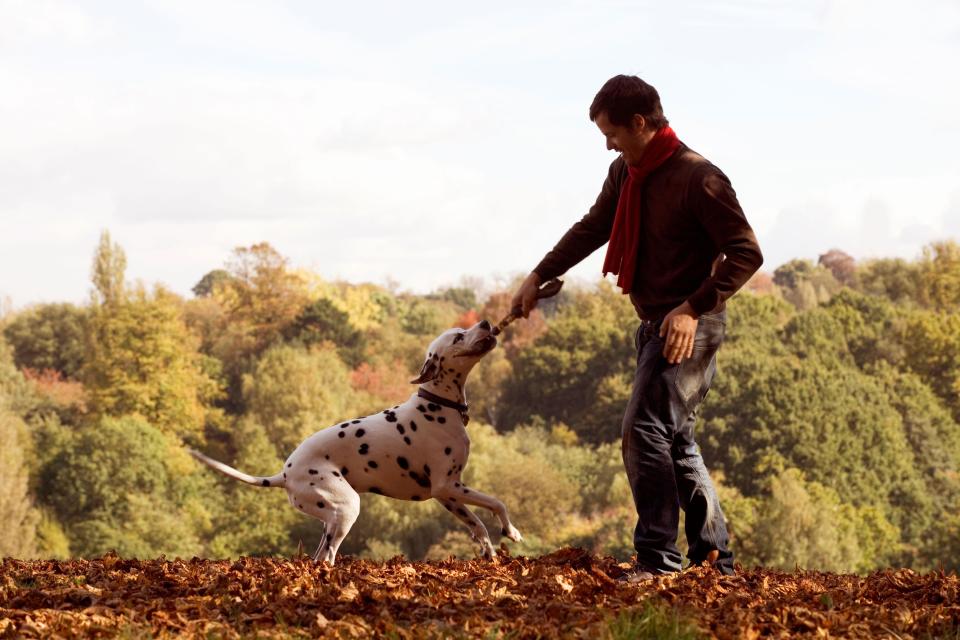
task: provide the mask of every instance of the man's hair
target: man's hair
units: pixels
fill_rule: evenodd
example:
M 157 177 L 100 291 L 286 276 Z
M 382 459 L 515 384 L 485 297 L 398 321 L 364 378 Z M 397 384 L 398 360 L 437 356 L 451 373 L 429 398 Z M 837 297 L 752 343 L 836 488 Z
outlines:
M 655 88 L 636 76 L 617 75 L 607 81 L 596 95 L 590 107 L 589 114 L 591 121 L 595 121 L 599 114 L 605 112 L 611 124 L 618 126 L 631 126 L 634 114 L 641 114 L 652 129 L 659 129 L 667 125 L 668 121 L 664 115 L 659 95 Z

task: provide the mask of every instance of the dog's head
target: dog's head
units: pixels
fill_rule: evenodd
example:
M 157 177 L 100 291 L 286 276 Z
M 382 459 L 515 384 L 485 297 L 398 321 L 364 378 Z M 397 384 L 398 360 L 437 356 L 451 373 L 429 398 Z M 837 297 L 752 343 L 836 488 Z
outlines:
M 418 377 L 411 381 L 412 384 L 422 384 L 450 374 L 461 381 L 480 359 L 496 347 L 497 339 L 492 332 L 492 328 L 488 321 L 484 320 L 467 329 L 451 329 L 444 332 L 430 343 L 425 360 Z

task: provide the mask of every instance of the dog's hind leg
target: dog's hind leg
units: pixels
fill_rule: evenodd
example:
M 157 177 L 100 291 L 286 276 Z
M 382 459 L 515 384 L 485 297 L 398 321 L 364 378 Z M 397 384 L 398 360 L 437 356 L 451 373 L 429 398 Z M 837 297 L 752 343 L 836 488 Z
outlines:
M 502 526 L 501 534 L 515 542 L 519 542 L 523 539 L 521 534 L 511 522 L 505 505 L 498 499 L 458 483 L 451 487 L 445 487 L 441 490 L 440 501 L 453 499 L 458 502 L 485 508 L 497 516 Z
M 444 497 L 434 496 L 446 509 L 452 513 L 459 519 L 470 529 L 472 539 L 480 544 L 483 557 L 487 559 L 492 559 L 494 555 L 494 549 L 487 530 L 482 521 L 471 511 L 464 505 L 458 504 L 456 498 Z
M 339 547 L 358 517 L 360 510 L 360 499 L 358 494 L 350 487 L 348 494 L 345 490 L 330 506 L 332 513 L 326 514 L 324 536 L 314 556 L 315 561 L 325 561 L 333 567 Z

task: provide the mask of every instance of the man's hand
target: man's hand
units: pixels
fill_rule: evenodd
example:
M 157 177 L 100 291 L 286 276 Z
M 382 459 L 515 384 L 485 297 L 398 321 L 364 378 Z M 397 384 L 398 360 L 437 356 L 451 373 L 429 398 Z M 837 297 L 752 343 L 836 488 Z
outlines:
M 517 307 L 521 307 L 521 314 L 523 318 L 527 318 L 529 314 L 538 304 L 537 293 L 542 282 L 539 276 L 535 272 L 531 272 L 523 282 L 511 301 L 511 310 Z
M 678 364 L 684 359 L 692 356 L 695 335 L 698 324 L 697 315 L 688 303 L 684 302 L 665 316 L 661 324 L 660 333 L 661 338 L 665 337 L 663 355 L 671 364 Z

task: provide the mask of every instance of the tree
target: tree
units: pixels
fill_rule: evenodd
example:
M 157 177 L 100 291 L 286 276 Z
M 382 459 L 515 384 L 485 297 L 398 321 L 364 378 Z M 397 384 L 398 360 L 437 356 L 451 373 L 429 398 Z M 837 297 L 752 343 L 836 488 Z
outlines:
M 40 474 L 39 494 L 62 520 L 71 538 L 73 551 L 82 556 L 100 555 L 112 549 L 124 556 L 151 557 L 163 553 L 169 555 L 194 555 L 202 552 L 197 531 L 207 516 L 202 502 L 193 500 L 183 491 L 192 467 L 178 442 L 140 419 L 126 417 L 119 419 L 105 418 L 77 430 L 72 440 Z
M 126 256 L 119 244 L 112 242 L 108 231 L 104 230 L 101 234 L 99 243 L 94 258 L 91 275 L 92 280 L 95 288 L 94 297 L 95 302 L 102 305 L 110 305 L 122 301 L 125 295 L 125 285 L 124 281 L 126 264 Z
M 5 408 L 0 397 L 0 557 L 9 557 L 25 558 L 32 557 L 36 551 L 36 528 L 39 521 L 39 515 L 32 503 L 28 488 L 27 469 L 23 463 L 25 458 L 23 442 L 27 437 L 27 427 L 21 420 Z
M 230 273 L 223 269 L 216 269 L 206 273 L 203 277 L 191 290 L 197 298 L 210 297 L 217 288 L 223 286 L 230 281 L 232 277 Z
M 126 300 L 96 307 L 92 311 L 85 368 L 82 377 L 88 396 L 91 413 L 100 416 L 139 415 L 162 430 L 196 441 L 200 441 L 207 410 L 206 406 L 219 392 L 216 383 L 204 373 L 196 343 L 183 322 L 177 299 L 160 287 L 151 296 L 141 290 L 133 292 Z
M 245 403 L 252 418 L 265 429 L 267 436 L 279 454 L 285 457 L 308 436 L 318 430 L 353 416 L 355 401 L 349 381 L 349 371 L 336 354 L 335 348 L 327 343 L 308 350 L 288 345 L 278 345 L 267 350 L 258 362 L 253 373 L 245 376 L 243 386 Z
M 305 307 L 285 332 L 286 340 L 297 342 L 307 347 L 327 341 L 335 345 L 340 356 L 349 366 L 356 367 L 362 360 L 366 342 L 363 334 L 351 325 L 348 314 L 340 310 L 328 299 L 320 298 Z
M 37 371 L 53 370 L 68 378 L 75 378 L 81 369 L 84 352 L 84 334 L 88 312 L 69 303 L 39 305 L 17 314 L 3 330 L 4 337 L 13 349 L 15 363 L 20 369 L 27 368 Z
M 917 303 L 919 301 L 920 275 L 917 266 L 899 258 L 891 259 L 878 259 L 865 262 L 858 267 L 856 279 L 858 289 L 868 294 L 884 297 L 897 304 Z
M 826 253 L 819 256 L 818 265 L 824 267 L 829 270 L 837 281 L 843 285 L 849 285 L 853 283 L 856 275 L 856 263 L 853 257 L 846 253 L 838 249 L 832 249 Z
M 570 426 L 585 442 L 604 442 L 619 435 L 623 411 L 629 396 L 629 386 L 624 380 L 632 377 L 635 349 L 633 341 L 637 324 L 635 312 L 627 299 L 605 284 L 595 294 L 579 293 L 571 295 L 560 308 L 544 334 L 531 345 L 519 352 L 513 362 L 513 369 L 499 403 L 499 427 L 508 429 L 531 421 L 533 416 L 539 415 L 548 423 L 562 422 Z
M 960 311 L 960 244 L 952 241 L 935 242 L 924 248 L 922 258 L 918 264 L 919 276 L 920 298 L 925 305 L 939 311 L 954 312 Z

